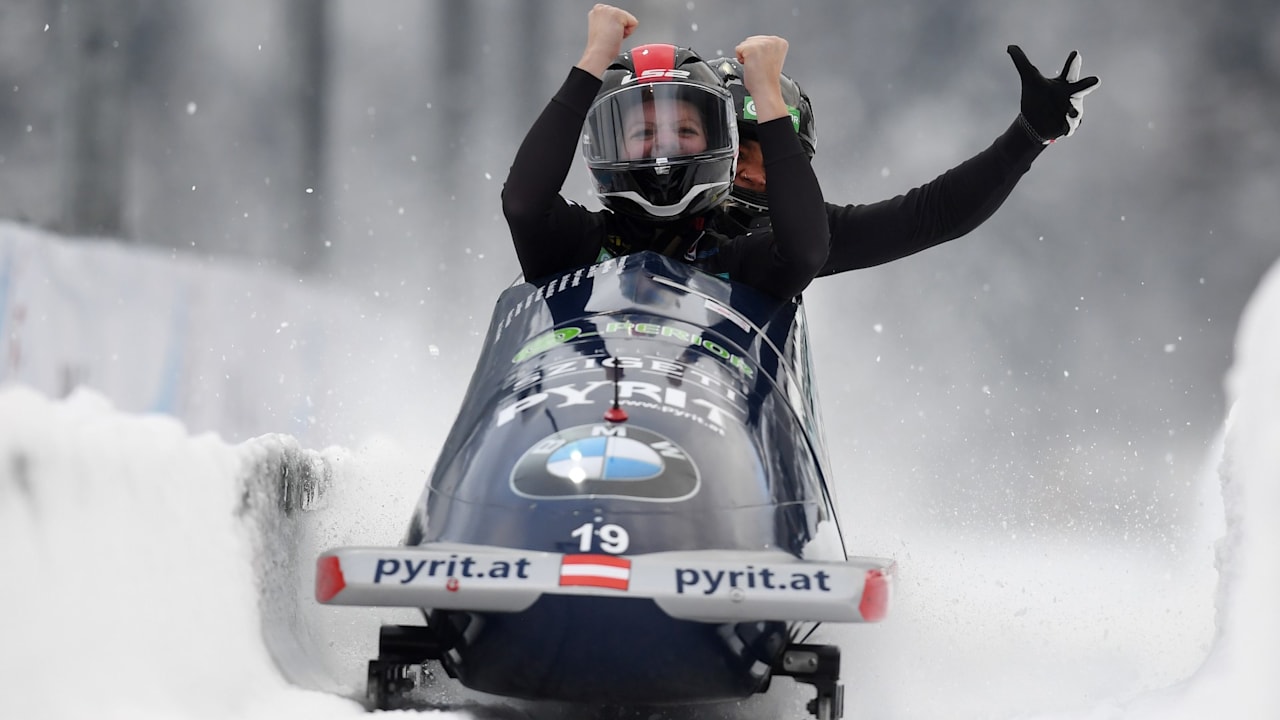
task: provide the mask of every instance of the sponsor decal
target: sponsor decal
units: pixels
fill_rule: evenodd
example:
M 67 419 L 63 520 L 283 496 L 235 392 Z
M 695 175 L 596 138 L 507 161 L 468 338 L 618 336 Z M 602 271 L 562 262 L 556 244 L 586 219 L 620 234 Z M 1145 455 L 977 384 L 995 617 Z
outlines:
M 634 336 L 643 336 L 668 339 L 695 347 L 700 347 L 725 360 L 729 365 L 738 369 L 745 375 L 749 377 L 753 375 L 754 371 L 743 358 L 730 352 L 714 341 L 703 337 L 697 332 L 692 332 L 680 328 L 657 323 L 609 322 L 604 325 L 600 335 L 609 336 L 623 335 Z
M 605 323 L 598 332 L 588 331 L 576 326 L 570 326 L 539 335 L 528 342 L 513 356 L 512 363 L 519 363 L 541 354 L 557 346 L 574 340 L 595 337 L 615 337 L 624 336 L 660 339 L 691 347 L 701 348 L 720 358 L 749 378 L 754 375 L 754 370 L 744 358 L 730 352 L 717 342 L 701 335 L 699 331 L 692 331 L 659 323 L 617 321 Z M 736 322 L 726 307 L 708 304 L 709 308 Z
M 522 558 L 513 561 L 478 558 L 468 555 L 451 554 L 448 558 L 430 558 L 419 560 L 396 558 L 379 558 L 376 562 L 373 582 L 377 584 L 388 583 L 408 584 L 425 583 L 429 580 L 444 578 L 449 589 L 454 591 L 458 586 L 458 578 L 493 579 L 529 579 L 530 559 Z
M 564 586 L 578 586 L 608 588 L 624 591 L 628 590 L 631 570 L 631 561 L 625 558 L 606 555 L 588 554 L 564 555 L 561 563 L 559 585 Z
M 696 494 L 700 486 L 700 474 L 690 457 L 676 444 L 658 433 L 639 427 L 598 424 L 575 427 L 548 436 L 525 452 L 513 469 L 510 480 L 513 491 L 520 496 L 541 499 L 573 499 L 587 497 L 613 497 L 653 502 L 672 502 L 686 499 Z
M 686 391 L 673 387 L 664 387 L 647 382 L 598 380 L 549 388 L 542 392 L 530 393 L 499 409 L 495 422 L 497 427 L 501 427 L 521 416 L 525 412 L 549 402 L 556 402 L 551 407 L 558 409 L 578 405 L 592 405 L 598 403 L 608 403 L 613 400 L 615 389 L 621 406 L 651 409 L 689 419 L 723 435 L 728 413 L 725 409 L 705 399 L 699 398 L 690 399 Z
M 642 71 L 637 77 L 628 72 L 621 80 L 619 84 L 624 85 L 634 82 L 640 82 L 651 81 L 661 79 L 686 79 L 690 77 L 690 72 L 685 70 L 677 69 L 668 69 L 653 68 Z
M 547 459 L 545 465 L 550 474 L 579 483 L 589 480 L 646 480 L 660 475 L 665 467 L 660 455 L 646 444 L 627 437 L 593 437 L 571 442 L 555 450 Z
M 739 402 L 747 391 L 740 379 L 719 373 L 717 365 L 705 364 L 700 367 L 675 359 L 653 356 L 611 356 L 600 353 L 595 356 L 579 357 L 547 363 L 513 379 L 509 389 L 515 391 L 544 382 L 556 377 L 567 377 L 590 372 L 597 374 L 601 368 L 633 370 L 645 375 L 656 376 L 664 380 L 673 380 L 688 387 L 698 387 L 733 403 Z M 707 370 L 717 371 L 714 375 Z
M 781 592 L 830 592 L 830 574 L 824 570 L 804 571 L 791 570 L 779 571 L 765 567 L 759 568 L 749 565 L 740 570 L 711 570 L 695 568 L 674 568 L 674 578 L 677 594 L 699 592 L 704 595 L 723 594 L 737 597 L 745 589 Z
M 524 345 L 512 358 L 512 363 L 518 363 L 545 352 L 558 345 L 569 342 L 583 334 L 579 327 L 567 327 L 540 335 Z

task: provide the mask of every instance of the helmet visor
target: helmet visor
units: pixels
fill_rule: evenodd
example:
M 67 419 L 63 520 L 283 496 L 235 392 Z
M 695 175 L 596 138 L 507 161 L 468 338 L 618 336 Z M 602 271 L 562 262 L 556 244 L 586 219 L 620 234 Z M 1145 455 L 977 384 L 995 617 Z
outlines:
M 632 83 L 596 100 L 588 114 L 584 141 L 587 160 L 593 163 L 610 163 L 730 154 L 736 149 L 736 126 L 731 98 L 728 93 L 697 84 L 674 81 L 648 83 Z

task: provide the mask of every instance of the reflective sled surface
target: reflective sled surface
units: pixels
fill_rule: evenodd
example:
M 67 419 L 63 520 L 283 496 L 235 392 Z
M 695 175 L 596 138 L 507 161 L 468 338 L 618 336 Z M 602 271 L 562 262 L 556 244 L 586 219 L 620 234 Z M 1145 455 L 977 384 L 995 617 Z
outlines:
M 329 604 L 420 607 L 426 616 L 425 627 L 384 626 L 379 657 L 370 664 L 370 696 L 377 707 L 394 707 L 396 695 L 412 688 L 413 667 L 433 658 L 466 687 L 507 697 L 588 703 L 679 704 L 732 700 L 767 690 L 771 676 L 789 675 L 819 690 L 809 710 L 820 718 L 840 717 L 839 652 L 835 647 L 796 644 L 816 622 L 876 622 L 887 612 L 894 567 L 888 559 L 847 557 L 836 519 L 826 452 L 813 386 L 803 309 L 799 302 L 780 302 L 651 252 L 608 260 L 533 284 L 516 284 L 499 297 L 479 362 L 457 418 L 399 548 L 335 548 L 318 559 L 316 599 Z

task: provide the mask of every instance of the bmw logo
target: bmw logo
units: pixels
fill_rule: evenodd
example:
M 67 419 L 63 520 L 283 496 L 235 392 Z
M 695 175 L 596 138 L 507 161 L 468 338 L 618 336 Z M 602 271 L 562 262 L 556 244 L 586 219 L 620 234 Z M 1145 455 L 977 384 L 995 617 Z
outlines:
M 570 442 L 553 452 L 546 460 L 546 468 L 549 473 L 579 483 L 589 480 L 610 481 L 646 480 L 661 475 L 664 465 L 661 456 L 650 446 L 628 437 L 590 437 Z
M 597 424 L 571 428 L 546 437 L 524 453 L 511 473 L 511 485 L 514 492 L 525 497 L 543 499 L 561 499 L 613 497 L 655 502 L 669 502 L 687 499 L 698 492 L 700 480 L 696 467 L 685 451 L 666 437 L 644 428 Z

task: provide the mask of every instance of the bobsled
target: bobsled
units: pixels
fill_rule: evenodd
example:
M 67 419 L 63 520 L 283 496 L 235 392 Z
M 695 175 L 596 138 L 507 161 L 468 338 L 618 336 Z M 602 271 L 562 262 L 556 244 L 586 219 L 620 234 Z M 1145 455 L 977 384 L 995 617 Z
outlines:
M 891 560 L 847 555 L 836 514 L 828 457 L 815 395 L 804 311 L 800 301 L 779 301 L 653 252 L 613 258 L 533 283 L 515 283 L 499 297 L 464 401 L 399 546 L 331 548 L 317 559 L 315 596 L 326 605 L 421 607 L 423 624 L 382 626 L 378 657 L 369 663 L 368 698 L 376 708 L 392 708 L 413 689 L 424 663 L 437 660 L 449 676 L 474 691 L 527 700 L 631 706 L 684 705 L 739 700 L 768 689 L 773 677 L 791 677 L 817 689 L 808 711 L 821 720 L 842 716 L 838 646 L 804 643 L 817 623 L 879 622 L 888 610 L 895 567 Z

